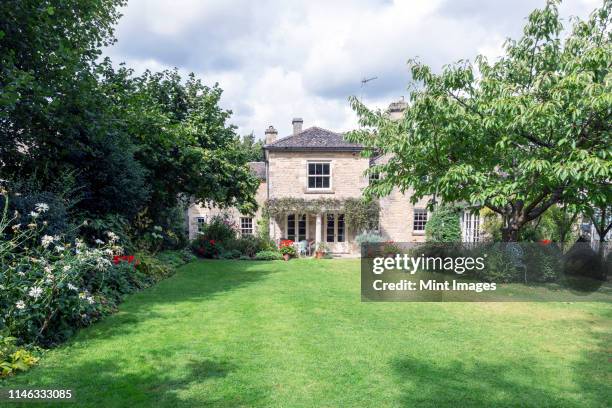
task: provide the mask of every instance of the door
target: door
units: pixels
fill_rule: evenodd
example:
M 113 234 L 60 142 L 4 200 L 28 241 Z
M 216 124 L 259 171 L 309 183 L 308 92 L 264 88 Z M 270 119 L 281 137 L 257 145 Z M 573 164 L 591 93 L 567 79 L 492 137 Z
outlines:
M 340 213 L 327 213 L 325 217 L 325 227 L 324 238 L 330 252 L 339 253 L 348 253 L 348 246 L 346 236 L 346 229 L 345 225 L 344 214 Z

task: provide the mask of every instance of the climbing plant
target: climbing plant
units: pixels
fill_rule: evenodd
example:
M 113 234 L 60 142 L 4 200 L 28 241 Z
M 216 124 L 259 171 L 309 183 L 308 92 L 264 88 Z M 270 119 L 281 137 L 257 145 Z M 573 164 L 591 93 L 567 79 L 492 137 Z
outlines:
M 379 209 L 379 205 L 377 201 L 373 200 L 368 201 L 358 198 L 335 199 L 331 198 L 308 199 L 287 197 L 285 198 L 270 199 L 265 202 L 264 213 L 277 220 L 282 220 L 288 214 L 296 213 L 299 214 L 315 214 L 327 212 L 343 212 L 345 215 L 345 223 L 348 228 L 354 231 L 363 231 L 370 230 L 376 227 L 378 223 Z

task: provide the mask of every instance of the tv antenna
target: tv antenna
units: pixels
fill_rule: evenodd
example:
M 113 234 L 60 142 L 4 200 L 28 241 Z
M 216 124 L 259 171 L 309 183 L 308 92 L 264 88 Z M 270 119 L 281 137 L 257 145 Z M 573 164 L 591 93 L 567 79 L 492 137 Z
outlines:
M 378 79 L 377 75 L 373 77 L 367 78 L 368 77 L 363 77 L 361 80 L 361 96 L 360 100 L 362 103 L 363 99 L 364 87 L 371 81 Z

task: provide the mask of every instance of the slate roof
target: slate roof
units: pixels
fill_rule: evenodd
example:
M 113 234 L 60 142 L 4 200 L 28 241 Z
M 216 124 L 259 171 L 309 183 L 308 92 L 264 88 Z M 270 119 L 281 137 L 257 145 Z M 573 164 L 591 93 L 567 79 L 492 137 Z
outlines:
M 364 148 L 360 144 L 352 143 L 345 140 L 343 134 L 334 132 L 314 126 L 306 129 L 295 135 L 288 136 L 280 139 L 270 144 L 264 146 L 264 149 L 278 151 L 280 150 L 295 151 L 360 151 Z
M 261 180 L 265 180 L 266 179 L 265 162 L 249 162 L 247 163 L 251 172 Z

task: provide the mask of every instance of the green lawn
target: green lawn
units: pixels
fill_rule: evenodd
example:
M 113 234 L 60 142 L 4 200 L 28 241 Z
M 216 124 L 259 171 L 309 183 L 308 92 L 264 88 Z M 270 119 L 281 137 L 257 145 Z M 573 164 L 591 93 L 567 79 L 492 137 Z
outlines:
M 73 388 L 79 407 L 148 406 L 306 406 L 372 406 L 429 406 L 433 407 L 498 406 L 582 406 L 603 407 L 612 405 L 612 358 L 610 354 L 612 335 L 612 305 L 600 303 L 360 303 L 359 263 L 355 260 L 293 260 L 289 262 L 201 261 L 184 266 L 175 276 L 150 289 L 130 297 L 120 308 L 120 312 L 85 330 L 67 344 L 48 353 L 33 371 L 14 377 L 0 386 Z

